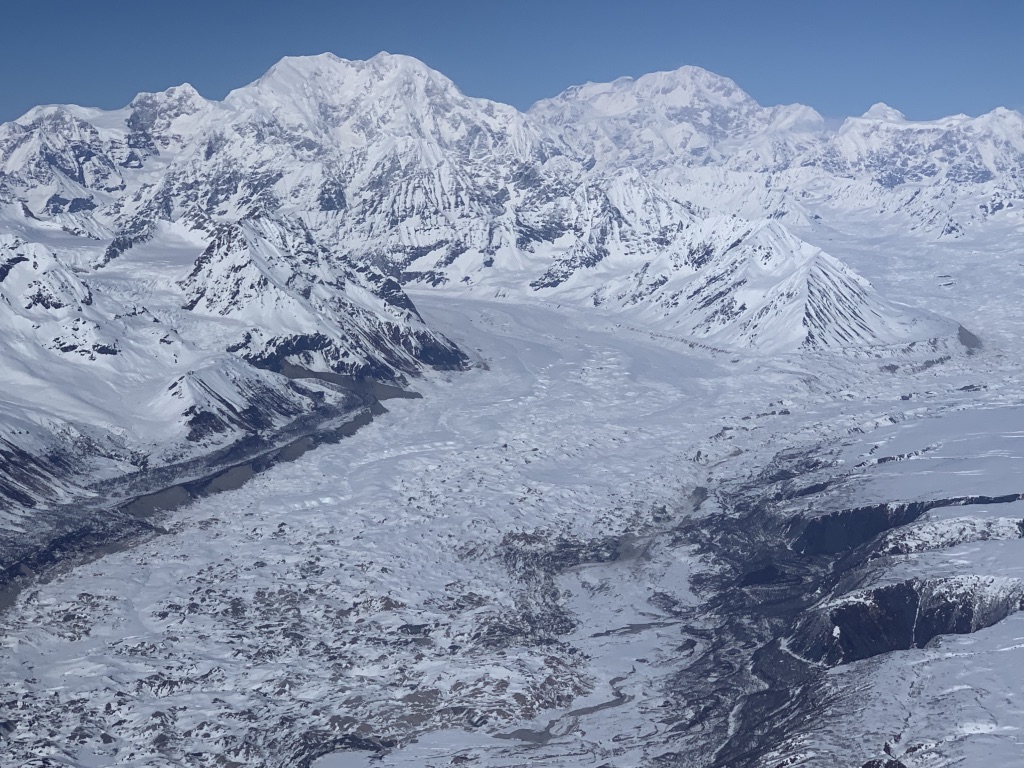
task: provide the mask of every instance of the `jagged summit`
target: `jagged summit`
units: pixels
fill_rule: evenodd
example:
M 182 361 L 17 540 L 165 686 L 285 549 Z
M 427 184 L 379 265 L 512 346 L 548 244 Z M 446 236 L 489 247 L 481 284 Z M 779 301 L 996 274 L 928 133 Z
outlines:
M 141 92 L 129 103 L 128 108 L 134 108 L 141 104 L 158 103 L 172 103 L 186 105 L 203 103 L 207 101 L 197 90 L 194 86 L 187 82 L 179 85 L 172 86 L 162 91 L 156 92 Z

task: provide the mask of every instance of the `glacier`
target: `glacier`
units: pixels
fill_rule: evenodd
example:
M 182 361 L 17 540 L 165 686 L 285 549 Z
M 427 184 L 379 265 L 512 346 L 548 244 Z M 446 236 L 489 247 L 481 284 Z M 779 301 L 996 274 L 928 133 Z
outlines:
M 732 81 L 695 67 L 572 88 L 525 111 L 463 94 L 449 79 L 411 58 L 383 53 L 365 62 L 325 55 L 284 59 L 257 81 L 212 102 L 187 85 L 138 96 L 121 111 L 45 105 L 0 128 L 0 567 L 4 576 L 0 756 L 23 765 L 612 765 L 904 767 L 1015 763 L 1023 752 L 1017 707 L 1022 543 L 1020 313 L 1024 195 L 1024 116 L 1008 110 L 915 123 L 883 103 L 833 128 L 805 105 L 760 106 Z

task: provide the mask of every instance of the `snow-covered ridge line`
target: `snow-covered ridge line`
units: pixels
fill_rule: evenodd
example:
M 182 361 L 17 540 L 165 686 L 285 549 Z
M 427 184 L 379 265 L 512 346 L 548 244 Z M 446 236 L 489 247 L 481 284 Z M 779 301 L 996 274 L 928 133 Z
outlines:
M 971 217 L 1003 219 L 1020 194 L 1019 162 L 1024 155 L 1020 115 L 1004 110 L 968 122 L 959 118 L 912 125 L 880 106 L 832 131 L 808 107 L 761 107 L 731 81 L 695 67 L 573 88 L 522 113 L 506 105 L 464 96 L 449 79 L 411 58 L 382 53 L 363 63 L 325 55 L 285 58 L 260 78 L 218 102 L 205 101 L 189 86 L 139 96 L 125 109 L 107 113 L 75 107 L 43 107 L 0 129 L 0 177 L 19 227 L 54 226 L 107 244 L 101 265 L 155 239 L 166 224 L 183 227 L 207 242 L 213 227 L 262 212 L 301 219 L 318 242 L 356 264 L 371 264 L 404 281 L 475 295 L 532 296 L 600 304 L 717 346 L 764 349 L 888 344 L 935 335 L 936 327 L 905 307 L 884 306 L 857 287 L 855 274 L 828 261 L 826 247 L 818 268 L 804 269 L 805 239 L 839 215 L 899 212 L 893 223 L 949 238 L 966 232 L 960 202 L 974 200 Z M 756 262 L 755 251 L 775 266 L 744 275 Z M 774 227 L 765 243 L 765 221 Z

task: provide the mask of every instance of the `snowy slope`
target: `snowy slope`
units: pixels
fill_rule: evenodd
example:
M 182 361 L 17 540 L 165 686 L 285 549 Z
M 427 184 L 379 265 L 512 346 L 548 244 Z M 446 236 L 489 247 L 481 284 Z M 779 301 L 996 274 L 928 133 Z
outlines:
M 129 467 L 180 454 L 190 442 L 208 448 L 237 437 L 240 431 L 286 423 L 311 405 L 309 399 L 284 381 L 251 368 L 225 352 L 205 351 L 188 342 L 144 306 L 126 305 L 92 288 L 40 245 L 26 243 L 9 235 L 0 235 L 0 326 L 2 330 L 4 439 L 30 452 L 72 450 L 75 459 L 106 458 L 116 467 L 120 458 Z M 80 457 L 67 435 L 84 433 L 95 444 Z M 242 415 L 253 406 L 263 410 L 259 417 Z M 45 487 L 33 489 L 47 495 Z
M 883 299 L 866 280 L 820 249 L 801 241 L 774 221 L 754 225 L 734 219 L 713 219 L 702 222 L 689 236 L 684 256 L 663 252 L 633 273 L 625 286 L 598 288 L 594 293 L 595 304 L 638 308 L 644 326 L 673 331 L 718 347 L 759 349 L 768 352 L 807 348 L 849 348 L 951 336 L 957 329 L 945 320 Z M 683 315 L 676 310 L 682 304 L 693 309 Z
M 284 363 L 314 371 L 393 379 L 404 373 L 415 373 L 425 364 L 441 367 L 460 367 L 466 359 L 452 343 L 428 330 L 399 285 L 369 266 L 358 267 L 336 257 L 317 243 L 303 223 L 258 218 L 217 226 L 212 242 L 196 261 L 193 270 L 181 283 L 186 299 L 185 309 L 212 319 L 226 318 L 239 326 L 226 348 L 261 368 L 280 369 Z

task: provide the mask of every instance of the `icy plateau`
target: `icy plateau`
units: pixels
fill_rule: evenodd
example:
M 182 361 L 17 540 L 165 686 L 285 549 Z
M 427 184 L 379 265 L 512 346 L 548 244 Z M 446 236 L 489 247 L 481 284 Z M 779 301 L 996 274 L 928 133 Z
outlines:
M 833 128 L 805 105 L 762 107 L 730 80 L 694 67 L 572 88 L 525 111 L 462 94 L 451 81 L 412 58 L 381 53 L 366 62 L 319 56 L 284 59 L 257 81 L 210 102 L 188 85 L 138 96 L 121 111 L 43 105 L 0 128 L 0 764 L 7 766 L 615 766 L 927 768 L 1024 764 L 1024 368 L 1024 115 L 1008 110 L 915 123 L 884 103 Z

